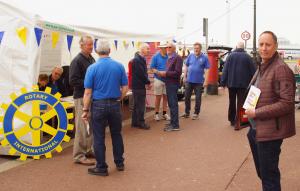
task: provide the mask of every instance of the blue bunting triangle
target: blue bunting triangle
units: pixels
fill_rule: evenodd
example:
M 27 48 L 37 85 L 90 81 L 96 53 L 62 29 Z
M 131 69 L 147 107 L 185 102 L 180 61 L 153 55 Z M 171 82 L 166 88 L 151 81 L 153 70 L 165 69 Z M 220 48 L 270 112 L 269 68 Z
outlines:
M 69 53 L 71 48 L 73 37 L 72 35 L 67 35 L 67 41 L 68 47 Z
M 36 28 L 34 28 L 35 33 L 38 46 L 40 45 L 40 43 L 42 35 L 43 30 L 39 28 L 34 27 Z
M 116 50 L 117 50 L 118 42 L 117 40 L 114 40 Z
M 132 41 L 132 44 L 134 48 L 134 41 Z
M 2 39 L 4 35 L 4 31 L 1 31 L 0 34 L 0 45 L 2 40 Z
M 94 49 L 95 51 L 97 47 L 97 43 L 98 39 L 95 39 L 94 42 Z

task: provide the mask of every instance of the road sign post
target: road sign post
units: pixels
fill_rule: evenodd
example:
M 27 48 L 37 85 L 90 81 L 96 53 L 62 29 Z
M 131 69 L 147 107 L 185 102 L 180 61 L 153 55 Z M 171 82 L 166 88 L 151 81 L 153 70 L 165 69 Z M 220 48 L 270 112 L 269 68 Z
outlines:
M 241 37 L 245 42 L 245 50 L 247 47 L 247 40 L 249 40 L 251 36 L 251 34 L 247 31 L 245 31 L 241 33 Z

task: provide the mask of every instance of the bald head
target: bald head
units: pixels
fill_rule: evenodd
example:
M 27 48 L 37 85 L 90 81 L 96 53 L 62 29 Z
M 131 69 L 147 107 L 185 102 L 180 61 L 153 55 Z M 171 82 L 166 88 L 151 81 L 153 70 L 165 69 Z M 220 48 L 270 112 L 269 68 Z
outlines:
M 244 49 L 244 42 L 241 41 L 237 43 L 236 48 L 243 49 Z

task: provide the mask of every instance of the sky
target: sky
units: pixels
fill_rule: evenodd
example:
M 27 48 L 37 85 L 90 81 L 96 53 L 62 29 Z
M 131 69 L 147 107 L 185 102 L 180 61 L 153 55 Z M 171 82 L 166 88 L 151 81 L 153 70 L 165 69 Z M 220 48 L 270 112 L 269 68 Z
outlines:
M 53 22 L 58 22 L 64 24 L 70 24 L 104 28 L 137 33 L 174 34 L 177 41 L 181 41 L 187 43 L 192 43 L 196 41 L 203 43 L 206 41 L 203 35 L 203 18 L 208 18 L 208 38 L 210 44 L 219 44 L 233 46 L 239 41 L 241 41 L 241 33 L 245 31 L 250 32 L 251 37 L 247 44 L 252 44 L 253 38 L 253 10 L 254 0 L 150 0 L 86 0 L 82 1 L 78 0 L 7 0 L 0 0 L 16 7 L 24 11 L 39 15 L 43 18 Z M 262 32 L 266 30 L 272 30 L 279 38 L 285 38 L 293 44 L 300 44 L 300 26 L 296 21 L 299 13 L 300 1 L 296 0 L 287 0 L 283 1 L 275 0 L 257 0 L 256 4 L 257 12 L 257 36 Z M 184 16 L 183 29 L 178 29 L 177 21 L 180 14 Z

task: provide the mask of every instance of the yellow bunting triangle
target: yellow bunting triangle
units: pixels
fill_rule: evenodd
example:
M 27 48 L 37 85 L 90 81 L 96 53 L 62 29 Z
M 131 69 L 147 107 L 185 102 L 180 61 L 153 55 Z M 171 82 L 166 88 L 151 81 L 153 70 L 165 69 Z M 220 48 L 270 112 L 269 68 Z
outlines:
M 17 34 L 19 38 L 20 38 L 24 45 L 26 45 L 27 37 L 27 28 L 25 27 L 21 27 L 17 29 L 16 30 Z
M 139 49 L 142 43 L 143 42 L 137 42 L 137 48 Z
M 59 33 L 57 32 L 52 32 L 52 48 L 55 48 L 59 40 Z

